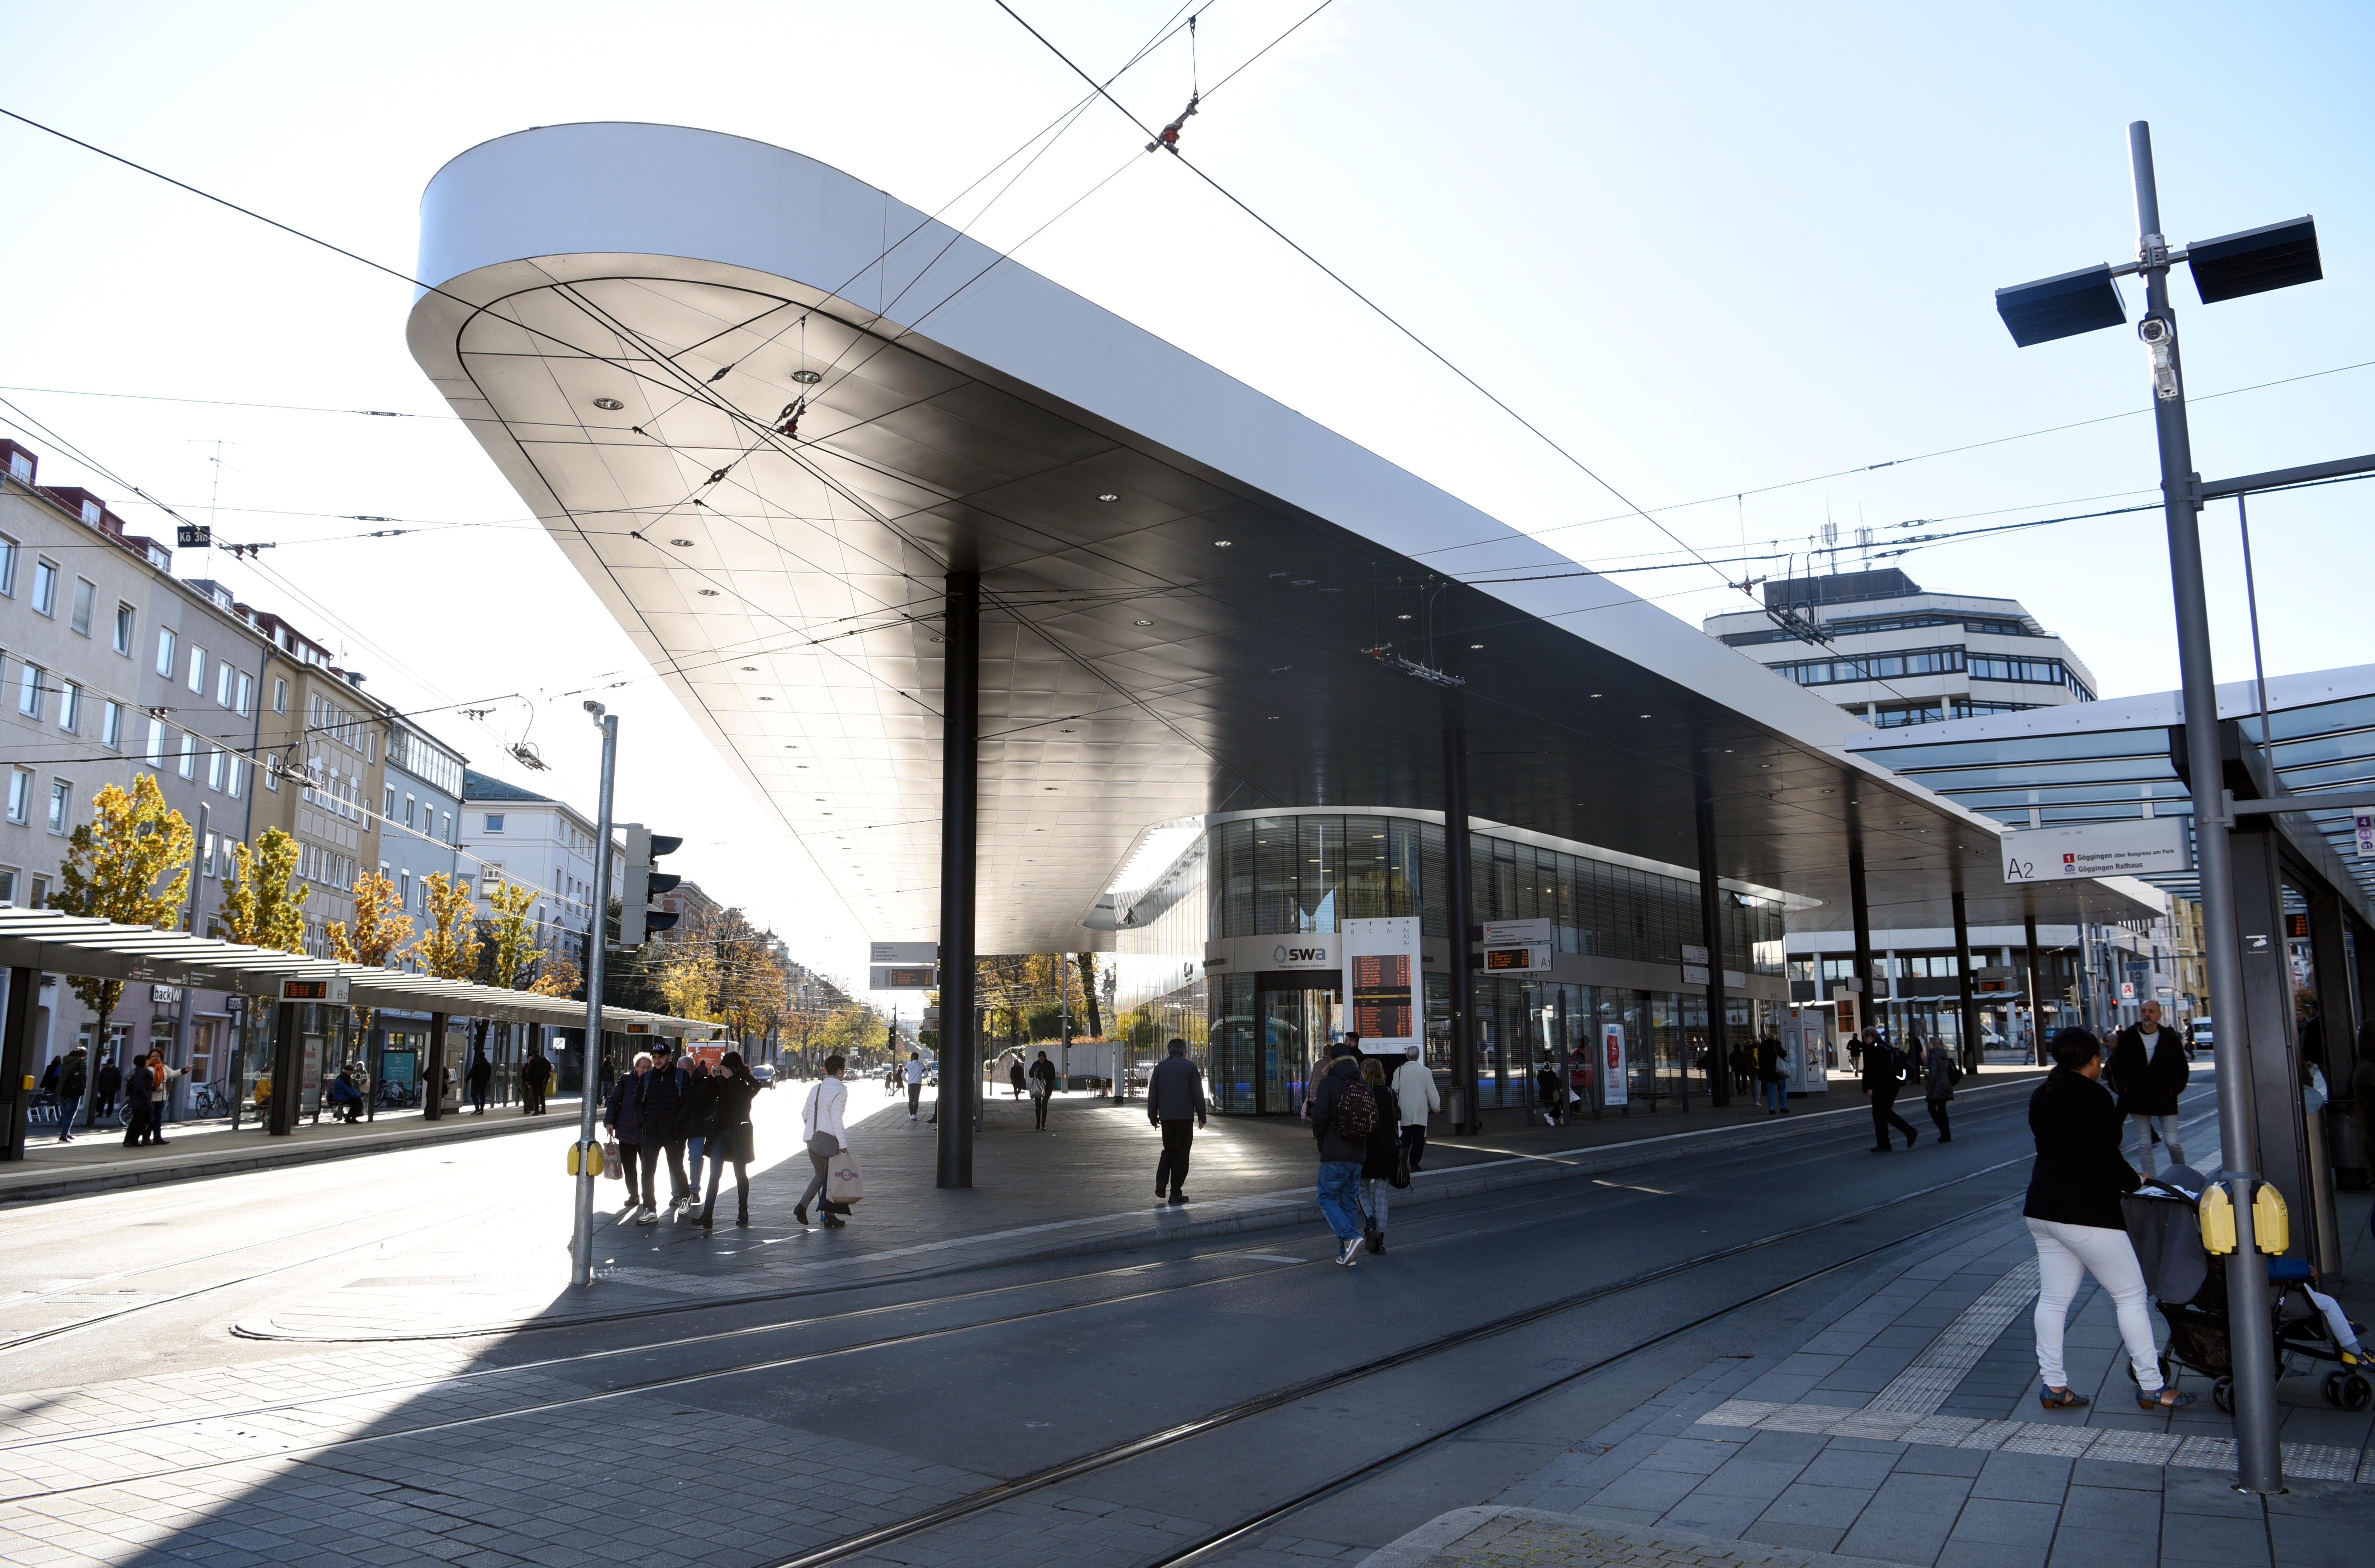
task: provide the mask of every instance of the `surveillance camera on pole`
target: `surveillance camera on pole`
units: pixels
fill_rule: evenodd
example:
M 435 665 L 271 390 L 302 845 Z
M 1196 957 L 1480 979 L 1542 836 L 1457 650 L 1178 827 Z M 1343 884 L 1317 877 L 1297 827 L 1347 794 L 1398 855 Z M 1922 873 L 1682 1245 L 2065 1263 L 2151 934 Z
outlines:
M 660 856 L 675 853 L 684 841 L 679 836 L 655 834 L 639 823 L 621 824 L 625 839 L 625 867 L 622 886 L 619 947 L 634 948 L 644 945 L 649 934 L 674 928 L 680 917 L 678 913 L 650 909 L 651 900 L 679 886 L 680 875 L 656 871 L 653 863 Z

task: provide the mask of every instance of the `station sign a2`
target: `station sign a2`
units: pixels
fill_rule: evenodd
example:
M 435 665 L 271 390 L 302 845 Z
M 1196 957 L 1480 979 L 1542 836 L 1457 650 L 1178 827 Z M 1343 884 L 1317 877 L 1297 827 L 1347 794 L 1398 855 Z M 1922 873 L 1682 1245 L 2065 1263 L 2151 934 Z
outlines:
M 2182 816 L 2109 821 L 2058 829 L 2036 829 L 2004 833 L 2002 843 L 2004 881 L 2009 884 L 2120 876 L 2139 877 L 2191 870 L 2192 863 L 2189 819 Z

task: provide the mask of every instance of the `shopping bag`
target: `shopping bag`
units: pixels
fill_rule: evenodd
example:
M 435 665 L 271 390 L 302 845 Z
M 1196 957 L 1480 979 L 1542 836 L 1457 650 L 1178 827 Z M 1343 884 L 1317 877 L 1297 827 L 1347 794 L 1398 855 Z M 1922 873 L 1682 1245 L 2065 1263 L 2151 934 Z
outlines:
M 615 1139 L 606 1139 L 603 1144 L 604 1159 L 603 1175 L 613 1180 L 623 1180 L 624 1170 L 618 1144 Z
M 854 1203 L 864 1197 L 863 1178 L 858 1161 L 853 1149 L 841 1149 L 833 1155 L 828 1163 L 826 1198 L 834 1203 Z

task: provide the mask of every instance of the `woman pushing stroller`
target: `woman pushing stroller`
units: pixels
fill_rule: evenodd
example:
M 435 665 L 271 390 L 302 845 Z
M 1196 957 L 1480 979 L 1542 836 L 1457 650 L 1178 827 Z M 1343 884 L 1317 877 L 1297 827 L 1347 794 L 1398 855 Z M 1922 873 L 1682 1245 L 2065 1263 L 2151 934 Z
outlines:
M 2124 1122 L 2116 1099 L 2099 1081 L 2104 1065 L 2101 1042 L 2082 1028 L 2057 1032 L 2049 1045 L 2055 1066 L 2031 1097 L 2027 1114 L 2038 1152 L 2023 1213 L 2038 1251 L 2040 1291 L 2034 1317 L 2042 1404 L 2050 1409 L 2085 1406 L 2090 1401 L 2068 1386 L 2062 1350 L 2067 1314 L 2084 1275 L 2091 1273 L 2111 1300 L 2135 1379 L 2139 1408 L 2155 1412 L 2182 1408 L 2195 1397 L 2164 1385 L 2143 1273 L 2126 1226 L 2120 1199 L 2143 1183 L 2122 1154 Z

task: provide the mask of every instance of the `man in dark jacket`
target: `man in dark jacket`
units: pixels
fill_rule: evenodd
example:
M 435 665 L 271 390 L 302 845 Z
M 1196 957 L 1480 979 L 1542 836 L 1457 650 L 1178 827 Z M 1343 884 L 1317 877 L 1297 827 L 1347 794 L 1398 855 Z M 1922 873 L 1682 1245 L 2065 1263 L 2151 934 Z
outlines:
M 1029 1081 L 1034 1114 L 1034 1130 L 1045 1131 L 1050 1101 L 1055 1091 L 1056 1073 L 1046 1051 L 1041 1050 L 1029 1070 Z
M 520 1068 L 520 1085 L 523 1114 L 543 1114 L 546 1111 L 546 1099 L 552 1070 L 551 1064 L 538 1047 L 533 1047 Z
M 640 1209 L 644 1205 L 644 1184 L 642 1087 L 653 1068 L 653 1056 L 641 1051 L 634 1056 L 631 1071 L 621 1076 L 613 1086 L 605 1105 L 604 1123 L 619 1143 L 629 1208 Z
M 84 1047 L 77 1045 L 52 1066 L 56 1072 L 53 1083 L 60 1111 L 60 1142 L 73 1141 L 73 1125 L 77 1109 L 88 1084 L 88 1057 Z
M 121 1069 L 112 1059 L 101 1063 L 93 1078 L 92 1090 L 92 1109 L 94 1119 L 102 1118 L 113 1113 L 122 1086 L 123 1075 Z
M 1867 1030 L 1861 1049 L 1862 1089 L 1871 1101 L 1875 1133 L 1874 1152 L 1893 1151 L 1890 1128 L 1903 1132 L 1908 1150 L 1918 1138 L 1915 1127 L 1896 1114 L 1893 1108 L 1905 1076 L 1897 1051 L 1879 1040 L 1874 1032 Z
M 671 1208 L 679 1209 L 690 1202 L 684 1157 L 692 1086 L 690 1076 L 664 1048 L 656 1051 L 654 1067 L 640 1079 L 642 1134 L 641 1177 L 644 1198 L 637 1224 L 656 1224 L 656 1183 L 658 1158 L 666 1152 L 671 1188 Z
M 145 1059 L 136 1058 L 124 1081 L 124 1121 L 125 1131 L 124 1147 L 136 1147 L 148 1141 L 154 1107 L 151 1099 L 156 1081 Z
M 1363 1242 L 1364 1224 L 1358 1187 L 1369 1137 L 1378 1109 L 1376 1096 L 1363 1080 L 1356 1047 L 1340 1043 L 1327 1073 L 1317 1080 L 1312 1102 L 1311 1123 L 1319 1152 L 1317 1196 L 1319 1206 L 1341 1246 L 1337 1263 L 1349 1267 L 1356 1262 Z M 1368 1106 L 1369 1125 L 1351 1125 L 1356 1118 L 1347 1116 L 1347 1096 Z
M 1168 1043 L 1168 1055 L 1150 1074 L 1147 1095 L 1148 1119 L 1162 1134 L 1162 1152 L 1157 1165 L 1156 1197 L 1176 1205 L 1188 1202 L 1184 1187 L 1195 1130 L 1207 1124 L 1207 1103 L 1199 1073 L 1188 1058 L 1186 1040 L 1175 1037 Z
M 2147 1000 L 2141 1007 L 2139 1022 L 2118 1033 L 2104 1078 L 2118 1095 L 2118 1109 L 2135 1129 L 2139 1146 L 2135 1165 L 2146 1178 L 2154 1173 L 2153 1142 L 2156 1131 L 2171 1164 L 2184 1165 L 2187 1158 L 2178 1138 L 2179 1097 L 2190 1080 L 2190 1067 L 2176 1031 L 2162 1028 L 2160 1004 Z
M 474 1047 L 473 1058 L 468 1067 L 466 1076 L 475 1114 L 483 1115 L 491 1085 L 493 1067 L 482 1043 Z

